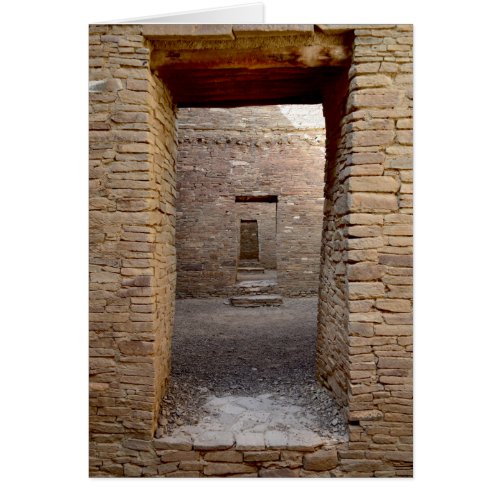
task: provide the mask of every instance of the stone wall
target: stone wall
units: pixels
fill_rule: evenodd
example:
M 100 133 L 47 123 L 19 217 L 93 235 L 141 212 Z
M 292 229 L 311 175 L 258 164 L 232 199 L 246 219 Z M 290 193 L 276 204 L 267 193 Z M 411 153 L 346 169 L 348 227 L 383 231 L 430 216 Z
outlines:
M 239 255 L 240 219 L 258 219 L 263 262 L 265 268 L 277 268 L 280 291 L 287 296 L 316 294 L 318 287 L 319 260 L 323 206 L 324 148 L 324 120 L 320 105 L 310 106 L 275 106 L 222 109 L 180 109 L 179 114 L 178 198 L 177 207 L 177 254 L 178 260 L 177 295 L 194 297 L 214 295 L 229 295 L 233 292 Z M 256 202 L 236 203 L 235 196 L 274 195 L 278 197 L 277 204 Z
M 128 439 L 123 442 L 122 452 L 126 459 L 114 471 L 116 476 L 141 477 L 183 477 L 187 478 L 204 477 L 279 477 L 283 478 L 314 477 L 341 477 L 345 474 L 338 468 L 340 451 L 345 448 L 345 444 L 330 440 L 321 440 L 315 435 L 311 436 L 306 433 L 292 434 L 275 431 L 269 431 L 265 433 L 250 433 L 212 432 L 195 438 L 182 434 L 169 436 L 151 441 L 136 439 Z M 98 476 L 108 475 L 105 471 L 94 474 Z
M 345 405 L 350 423 L 349 449 L 341 455 L 343 464 L 352 464 L 350 470 L 378 475 L 411 475 L 412 449 L 412 104 L 412 26 L 378 26 L 355 30 L 353 61 L 348 83 L 335 82 L 325 97 L 327 131 L 327 179 L 325 221 L 323 236 L 318 339 L 318 376 L 331 389 L 337 400 Z M 339 134 L 335 130 L 339 107 L 345 106 Z
M 175 253 L 174 240 L 175 218 L 175 119 L 170 95 L 162 82 L 150 73 L 148 66 L 150 51 L 139 26 L 91 26 L 90 31 L 90 121 L 90 190 L 89 194 L 90 216 L 90 441 L 91 470 L 113 474 L 124 467 L 119 465 L 121 442 L 124 436 L 150 437 L 154 431 L 160 404 L 170 367 L 170 340 L 173 322 L 175 278 Z
M 320 26 L 324 37 L 339 31 L 353 33 L 352 63 L 348 75 L 339 71 L 324 91 L 323 100 L 327 125 L 325 207 L 322 244 L 318 338 L 318 376 L 345 408 L 350 422 L 348 443 L 336 447 L 338 463 L 328 471 L 336 476 L 411 476 L 412 472 L 412 26 Z M 168 379 L 176 270 L 174 238 L 175 226 L 175 170 L 176 144 L 175 115 L 170 93 L 150 68 L 150 44 L 141 36 L 144 26 L 90 26 L 89 209 L 90 367 L 90 472 L 92 476 L 186 475 L 186 461 L 175 455 L 167 459 L 153 439 L 160 399 Z M 204 215 L 202 206 L 210 199 L 211 221 L 226 219 L 233 230 L 229 245 L 214 237 L 202 248 L 198 241 L 181 234 L 185 249 L 210 256 L 210 264 L 204 269 L 188 270 L 186 258 L 177 269 L 182 280 L 200 276 L 219 287 L 229 282 L 225 270 L 235 269 L 240 215 L 234 208 L 236 195 L 274 194 L 278 196 L 277 266 L 285 293 L 304 294 L 303 258 L 317 256 L 317 245 L 309 256 L 300 239 L 309 226 L 308 214 L 323 206 L 322 193 L 306 203 L 299 196 L 302 192 L 315 193 L 324 183 L 303 174 L 315 157 L 323 166 L 322 138 L 303 130 L 268 129 L 249 142 L 247 130 L 206 128 L 213 118 L 209 109 L 206 121 L 183 124 L 180 160 L 190 185 L 197 188 L 196 197 L 185 187 L 180 195 L 183 205 L 199 211 L 182 222 L 184 229 Z M 282 454 L 269 460 L 246 459 L 237 442 L 225 445 L 238 464 L 246 462 L 255 476 L 263 468 L 308 469 L 306 455 L 294 458 Z M 228 456 L 209 455 L 193 443 L 185 451 L 199 452 L 190 473 L 225 475 L 229 467 L 208 467 L 208 462 L 231 462 Z M 286 185 L 270 182 L 261 169 L 250 168 L 257 156 L 261 165 L 275 165 L 275 176 L 286 158 Z M 241 181 L 228 196 L 226 174 L 232 170 Z M 253 451 L 276 452 L 267 443 Z M 254 108 L 245 118 L 259 120 Z M 214 265 L 223 255 L 222 272 Z M 272 29 L 272 37 L 279 36 L 280 26 Z M 310 290 L 316 290 L 316 278 L 310 280 Z M 252 35 L 266 38 L 266 30 Z M 191 153 L 197 162 L 185 162 Z M 284 451 L 299 451 L 282 444 Z M 282 190 L 269 193 L 276 184 Z M 205 225 L 206 233 L 216 228 Z M 178 210 L 178 221 L 185 216 Z

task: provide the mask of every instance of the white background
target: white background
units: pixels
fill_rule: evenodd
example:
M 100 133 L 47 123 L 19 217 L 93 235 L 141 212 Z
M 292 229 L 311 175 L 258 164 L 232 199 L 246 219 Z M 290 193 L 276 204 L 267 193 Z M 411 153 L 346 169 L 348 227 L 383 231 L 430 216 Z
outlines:
M 210 498 L 240 497 L 244 498 L 303 497 L 392 499 L 451 498 L 498 498 L 496 476 L 499 472 L 498 390 L 499 366 L 499 222 L 499 141 L 498 14 L 493 10 L 494 2 L 440 2 L 368 1 L 265 0 L 267 23 L 413 23 L 415 38 L 415 236 L 416 242 L 415 327 L 416 355 L 415 386 L 415 479 L 391 480 L 185 480 L 87 479 L 87 207 L 88 185 L 87 144 L 87 89 L 88 23 L 231 5 L 231 2 L 121 0 L 74 2 L 45 1 L 2 4 L 1 114 L 1 296 L 1 421 L 0 454 L 3 498 L 102 499 L 186 498 L 194 494 Z

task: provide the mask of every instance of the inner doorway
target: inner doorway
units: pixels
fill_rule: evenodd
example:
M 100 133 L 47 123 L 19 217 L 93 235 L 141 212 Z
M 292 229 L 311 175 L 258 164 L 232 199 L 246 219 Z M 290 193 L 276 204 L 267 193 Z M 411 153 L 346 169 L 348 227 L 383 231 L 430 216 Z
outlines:
M 252 261 L 259 262 L 259 232 L 257 220 L 241 220 L 240 227 L 240 256 L 239 254 L 240 261 Z

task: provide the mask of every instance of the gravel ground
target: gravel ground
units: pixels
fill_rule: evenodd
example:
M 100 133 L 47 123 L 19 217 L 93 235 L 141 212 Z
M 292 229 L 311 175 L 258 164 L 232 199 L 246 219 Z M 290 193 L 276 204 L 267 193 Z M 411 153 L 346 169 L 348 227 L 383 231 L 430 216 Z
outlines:
M 315 379 L 315 345 L 317 306 L 317 298 L 284 299 L 282 307 L 238 308 L 228 305 L 226 299 L 182 299 L 176 301 L 175 322 L 172 359 L 172 377 L 169 389 L 163 400 L 158 435 L 184 425 L 193 425 L 206 416 L 202 407 L 209 398 L 233 396 L 258 396 L 271 393 L 276 400 L 303 407 L 305 412 L 314 418 L 309 418 L 311 430 L 323 436 L 343 438 L 346 434 L 346 426 L 340 415 L 339 409 L 328 393 Z

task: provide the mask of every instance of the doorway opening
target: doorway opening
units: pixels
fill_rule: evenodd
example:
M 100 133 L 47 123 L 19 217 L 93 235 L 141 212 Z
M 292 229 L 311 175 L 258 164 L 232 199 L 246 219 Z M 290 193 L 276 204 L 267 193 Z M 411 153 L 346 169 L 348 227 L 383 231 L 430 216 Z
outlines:
M 240 220 L 240 253 L 239 257 L 240 261 L 250 261 L 257 264 L 259 263 L 259 232 L 257 220 Z
M 321 238 L 323 221 L 325 145 L 325 126 L 321 105 L 275 105 L 231 108 L 184 108 L 179 110 L 179 149 L 177 167 L 177 295 L 172 357 L 172 379 L 161 410 L 159 433 L 208 433 L 215 430 L 242 433 L 288 432 L 311 436 L 315 439 L 343 441 L 347 436 L 343 415 L 328 391 L 317 382 L 315 373 L 318 295 Z

